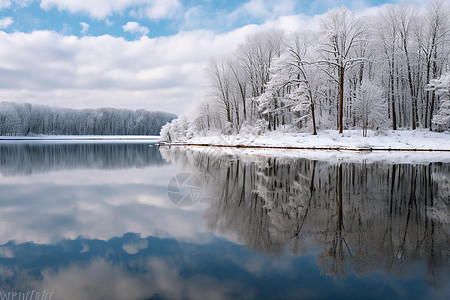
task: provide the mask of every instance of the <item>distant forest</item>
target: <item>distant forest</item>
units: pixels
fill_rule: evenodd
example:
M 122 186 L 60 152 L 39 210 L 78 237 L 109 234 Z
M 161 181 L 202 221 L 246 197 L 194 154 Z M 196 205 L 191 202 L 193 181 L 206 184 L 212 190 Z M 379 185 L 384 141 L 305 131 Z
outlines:
M 155 112 L 142 109 L 135 110 L 107 108 L 89 109 L 78 109 L 60 108 L 41 105 L 23 104 L 19 104 L 8 102 L 0 102 L 0 136 L 25 136 L 38 134 L 51 135 L 159 135 L 162 126 L 176 118 L 176 115 L 164 112 Z

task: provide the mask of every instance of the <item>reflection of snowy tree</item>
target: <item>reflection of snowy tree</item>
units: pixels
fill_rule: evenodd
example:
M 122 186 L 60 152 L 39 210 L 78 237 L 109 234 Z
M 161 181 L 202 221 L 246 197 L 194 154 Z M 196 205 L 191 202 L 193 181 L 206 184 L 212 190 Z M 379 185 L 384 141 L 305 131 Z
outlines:
M 358 274 L 381 269 L 388 274 L 402 276 L 408 273 L 412 265 L 422 262 L 427 264 L 427 280 L 432 284 L 437 284 L 448 265 L 447 261 L 449 238 L 448 225 L 442 219 L 429 217 L 431 209 L 445 200 L 448 208 L 448 177 L 441 178 L 441 174 L 450 174 L 449 165 L 434 163 L 427 165 L 368 163 L 341 163 L 337 165 L 321 161 L 312 161 L 301 158 L 276 158 L 259 156 L 213 155 L 193 150 L 164 151 L 163 156 L 173 161 L 179 159 L 178 165 L 184 165 L 192 172 L 203 174 L 205 181 L 215 183 L 208 185 L 212 195 L 218 195 L 209 204 L 205 217 L 212 230 L 226 235 L 243 243 L 248 247 L 270 253 L 279 253 L 287 248 L 294 254 L 305 254 L 313 244 L 322 250 L 317 259 L 326 274 L 335 277 L 345 277 L 349 271 Z
M 156 147 L 148 147 L 148 144 L 40 144 L 2 144 L 0 147 L 0 174 L 5 175 L 13 175 L 22 174 L 27 175 L 61 170 L 86 168 L 109 169 L 115 169 L 143 167 L 154 165 L 162 165 L 165 163 Z
M 439 188 L 435 198 L 434 199 L 433 206 L 429 208 L 428 213 L 430 217 L 439 221 L 447 225 L 445 228 L 450 235 L 450 226 L 449 228 L 450 222 L 450 175 L 448 174 L 436 172 L 432 174 L 433 181 L 437 184 Z

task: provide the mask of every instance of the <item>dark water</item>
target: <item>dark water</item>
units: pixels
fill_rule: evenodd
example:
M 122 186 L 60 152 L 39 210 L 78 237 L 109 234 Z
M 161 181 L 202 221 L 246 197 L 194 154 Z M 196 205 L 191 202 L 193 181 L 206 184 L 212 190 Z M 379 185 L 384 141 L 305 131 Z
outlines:
M 305 158 L 300 151 L 296 157 L 265 155 L 180 148 L 162 149 L 146 144 L 0 144 L 0 292 L 23 294 L 33 291 L 52 299 L 302 299 L 331 298 L 450 299 L 450 212 L 450 166 L 448 157 L 428 159 L 418 156 L 412 159 L 389 158 L 324 156 L 320 159 Z

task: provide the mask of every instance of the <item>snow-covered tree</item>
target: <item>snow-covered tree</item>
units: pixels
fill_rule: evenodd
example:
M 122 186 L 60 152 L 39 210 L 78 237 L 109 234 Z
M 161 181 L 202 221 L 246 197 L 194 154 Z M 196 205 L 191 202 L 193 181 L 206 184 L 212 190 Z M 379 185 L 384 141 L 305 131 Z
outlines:
M 5 136 L 10 135 L 25 135 L 35 134 L 58 135 L 158 135 L 162 126 L 176 117 L 175 115 L 162 112 L 152 112 L 142 109 L 134 111 L 125 109 L 102 108 L 98 109 L 85 109 L 81 110 L 64 108 L 59 108 L 40 105 L 23 104 L 19 104 L 8 102 L 2 102 L 0 105 L 0 134 Z
M 440 103 L 439 108 L 437 114 L 433 117 L 433 122 L 439 130 L 450 130 L 450 71 L 440 77 L 439 79 L 432 80 L 429 85 L 431 90 L 439 97 Z
M 322 59 L 317 60 L 319 64 L 326 64 L 332 67 L 332 73 L 325 69 L 323 69 L 329 76 L 335 80 L 338 85 L 339 95 L 339 133 L 343 132 L 344 89 L 345 85 L 346 71 L 365 60 L 365 57 L 360 57 L 356 55 L 354 49 L 360 44 L 367 40 L 366 34 L 368 30 L 367 23 L 360 18 L 358 18 L 350 10 L 345 7 L 336 8 L 328 12 L 322 21 L 321 26 L 322 35 L 321 47 Z
M 376 84 L 372 81 L 367 80 L 363 80 L 359 87 L 357 89 L 356 96 L 356 100 L 355 107 L 356 115 L 359 121 L 363 132 L 363 137 L 367 136 L 367 132 L 368 128 L 376 130 L 379 127 L 386 123 L 387 115 L 386 113 L 387 109 L 386 101 L 382 97 L 382 91 L 379 85 Z
M 345 129 L 363 128 L 365 134 L 369 128 L 376 129 L 389 123 L 394 130 L 403 129 L 428 128 L 432 119 L 434 125 L 444 122 L 445 99 L 430 90 L 431 80 L 448 71 L 450 47 L 449 6 L 444 0 L 431 0 L 425 10 L 421 10 L 413 5 L 398 4 L 385 6 L 379 13 L 368 16 L 358 16 L 346 7 L 332 9 L 322 17 L 320 30 L 314 32 L 298 30 L 287 34 L 279 30 L 264 30 L 251 34 L 229 55 L 211 60 L 206 72 L 210 85 L 205 101 L 191 114 L 187 116 L 187 135 L 204 134 L 208 131 L 229 134 L 241 132 L 242 128 L 267 124 L 267 130 L 311 130 L 314 134 L 318 130 L 336 127 L 341 132 Z M 377 87 L 370 99 L 365 90 L 372 89 L 371 84 Z M 371 121 L 371 114 L 380 116 Z
M 297 31 L 290 36 L 286 47 L 280 56 L 274 59 L 270 72 L 270 79 L 266 86 L 265 91 L 257 100 L 259 110 L 269 123 L 269 129 L 273 130 L 283 125 L 290 125 L 301 128 L 308 124 L 307 120 L 311 120 L 313 134 L 317 134 L 316 125 L 315 108 L 320 96 L 320 87 L 323 86 L 323 76 L 315 62 L 316 57 L 314 49 L 316 38 L 313 32 L 305 31 Z

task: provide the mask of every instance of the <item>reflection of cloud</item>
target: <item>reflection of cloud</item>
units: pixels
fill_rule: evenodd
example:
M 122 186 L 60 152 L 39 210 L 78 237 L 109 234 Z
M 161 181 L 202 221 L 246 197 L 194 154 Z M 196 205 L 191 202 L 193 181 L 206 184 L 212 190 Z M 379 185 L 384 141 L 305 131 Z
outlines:
M 156 236 L 204 242 L 203 234 L 207 232 L 203 222 L 201 209 L 189 211 L 174 207 L 167 197 L 167 184 L 175 172 L 170 166 L 111 171 L 85 170 L 67 171 L 19 177 L 0 177 L 0 245 L 14 239 L 18 243 L 29 241 L 37 243 L 54 243 L 64 239 L 74 239 L 79 236 L 96 239 L 107 240 L 115 236 L 120 236 L 128 232 L 138 232 L 145 236 Z
M 14 254 L 12 250 L 8 247 L 0 247 L 0 257 L 5 258 L 10 258 L 14 257 Z
M 90 249 L 88 245 L 84 244 L 83 243 L 82 248 L 80 252 L 82 253 L 86 253 L 90 251 Z
M 236 280 L 224 280 L 202 275 L 195 275 L 187 278 L 180 275 L 180 266 L 163 259 L 155 258 L 145 259 L 141 265 L 143 272 L 138 274 L 128 272 L 125 265 L 117 265 L 102 258 L 91 260 L 87 265 L 74 265 L 56 270 L 49 269 L 42 272 L 42 282 L 38 281 L 34 282 L 35 287 L 44 290 L 53 291 L 56 298 L 61 299 L 143 299 L 158 295 L 163 298 L 172 299 L 233 299 L 232 295 L 240 295 L 240 298 L 250 298 L 251 294 L 250 289 Z
M 102 259 L 97 259 L 90 262 L 86 265 L 74 265 L 55 271 L 49 269 L 42 272 L 43 279 L 42 282 L 35 282 L 35 285 L 40 286 L 40 289 L 45 290 L 53 291 L 56 298 L 61 299 L 142 299 L 151 293 L 151 289 L 143 278 L 136 277 L 126 272 L 122 266 L 118 266 Z
M 131 255 L 137 254 L 140 250 L 146 249 L 148 246 L 148 241 L 146 240 L 138 240 L 140 241 L 128 243 L 123 245 L 122 248 L 124 251 Z
M 12 268 L 6 266 L 0 265 L 0 278 L 3 280 L 5 280 L 13 278 L 15 274 L 13 273 L 15 273 Z

